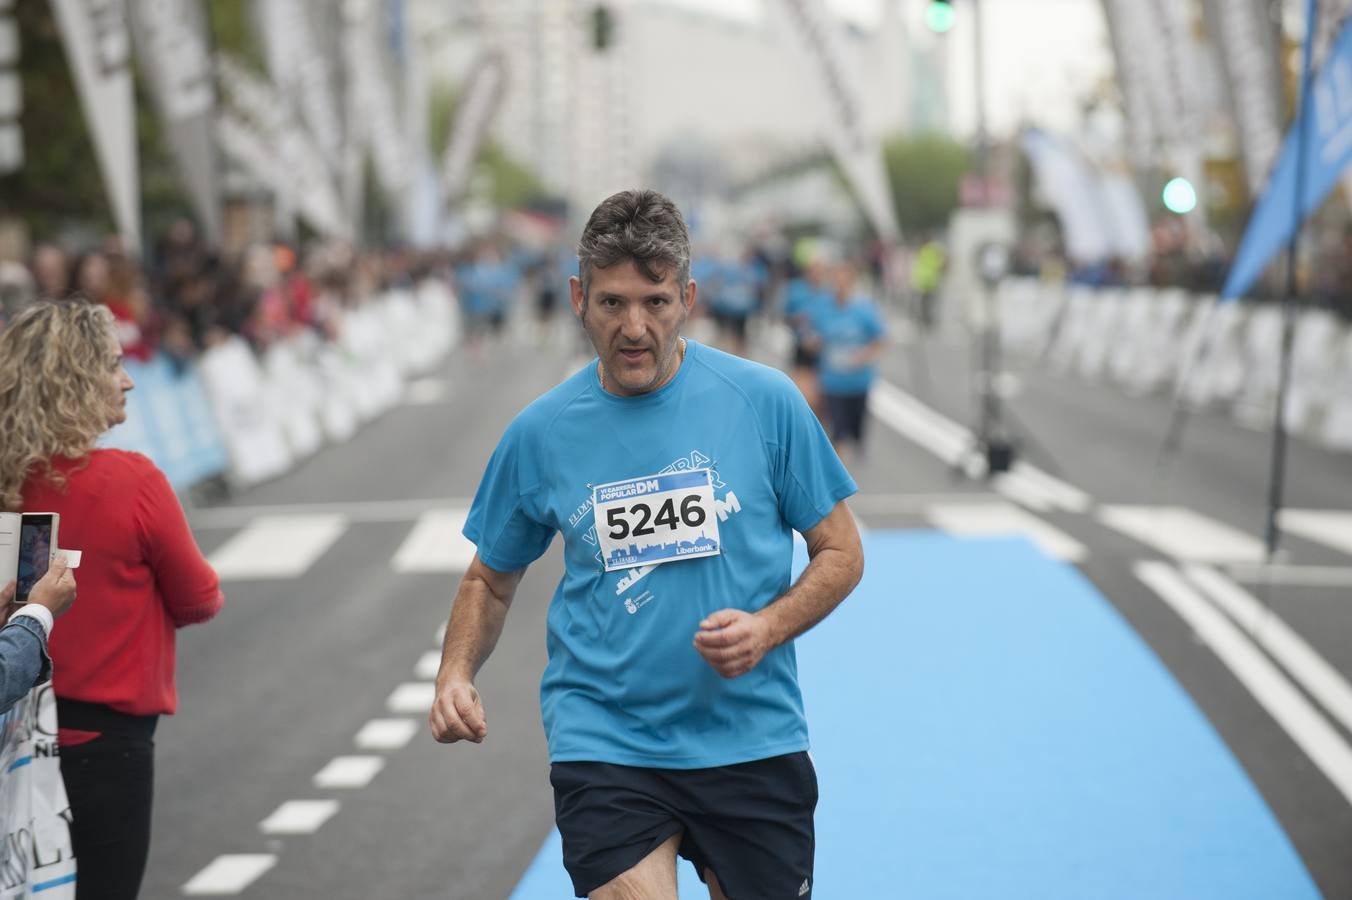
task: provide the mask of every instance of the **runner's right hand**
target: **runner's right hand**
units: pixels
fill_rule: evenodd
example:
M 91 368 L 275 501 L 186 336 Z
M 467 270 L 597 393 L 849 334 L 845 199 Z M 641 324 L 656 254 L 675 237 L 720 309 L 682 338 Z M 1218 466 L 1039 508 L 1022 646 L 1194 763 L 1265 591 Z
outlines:
M 49 564 L 48 572 L 34 585 L 29 594 L 29 602 L 46 607 L 52 614 L 55 619 L 68 610 L 75 600 L 77 588 L 74 571 L 68 568 L 66 557 L 59 553 Z
M 481 699 L 473 683 L 465 681 L 453 681 L 439 685 L 429 716 L 429 722 L 433 736 L 438 742 L 451 743 L 466 740 L 481 744 L 487 734 L 487 726 Z

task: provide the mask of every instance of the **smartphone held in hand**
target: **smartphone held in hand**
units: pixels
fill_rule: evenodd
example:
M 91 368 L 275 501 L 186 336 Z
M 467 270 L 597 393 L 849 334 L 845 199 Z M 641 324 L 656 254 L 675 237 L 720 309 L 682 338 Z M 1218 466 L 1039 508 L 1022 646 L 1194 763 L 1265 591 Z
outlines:
M 48 512 L 28 513 L 0 513 L 0 584 L 13 580 L 17 582 L 15 602 L 26 602 L 35 584 L 45 575 L 58 547 L 59 514 Z

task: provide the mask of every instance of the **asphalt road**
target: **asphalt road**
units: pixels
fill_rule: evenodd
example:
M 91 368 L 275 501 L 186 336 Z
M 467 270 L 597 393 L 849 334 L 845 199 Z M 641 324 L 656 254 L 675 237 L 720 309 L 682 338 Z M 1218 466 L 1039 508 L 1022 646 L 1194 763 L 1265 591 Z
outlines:
M 399 711 L 396 688 L 428 682 L 424 656 L 435 650 L 456 581 L 455 562 L 410 547 L 421 528 L 434 536 L 467 507 L 490 450 L 512 414 L 577 363 L 565 349 L 510 341 L 475 358 L 460 351 L 422 385 L 417 398 L 370 424 L 346 445 L 328 448 L 286 476 L 190 514 L 203 549 L 219 558 L 252 529 L 282 555 L 272 573 L 237 568 L 225 581 L 226 608 L 215 621 L 179 633 L 180 712 L 160 726 L 153 847 L 143 897 L 169 899 L 209 873 L 222 894 L 233 871 L 246 898 L 507 898 L 552 826 L 552 803 L 535 691 L 544 662 L 544 614 L 559 565 L 554 551 L 527 574 L 496 652 L 480 677 L 491 733 L 484 746 L 439 746 L 427 735 L 417 687 L 405 687 L 409 712 Z M 1169 403 L 1028 370 L 1011 405 L 1024 434 L 1026 457 L 1058 479 L 1056 489 L 1035 478 L 1032 491 L 959 477 L 921 433 L 935 422 L 897 408 L 871 419 L 867 458 L 857 466 L 859 519 L 870 529 L 938 527 L 979 532 L 989 520 L 1024 522 L 1078 545 L 1071 557 L 1164 663 L 1218 731 L 1270 806 L 1327 898 L 1352 897 L 1352 801 L 1176 608 L 1141 580 L 1138 562 L 1207 566 L 1269 606 L 1342 680 L 1352 679 L 1352 613 L 1346 594 L 1352 555 L 1323 540 L 1288 537 L 1284 561 L 1315 584 L 1263 586 L 1190 544 L 1189 528 L 1157 527 L 1158 547 L 1111 524 L 1106 509 L 1175 507 L 1256 538 L 1261 535 L 1268 438 L 1212 413 L 1193 417 L 1183 451 L 1160 476 L 1154 462 Z M 884 380 L 946 421 L 947 435 L 972 420 L 967 347 L 960 342 L 928 342 L 894 348 L 884 363 Z M 1293 508 L 1352 511 L 1349 459 L 1295 443 L 1286 498 Z M 1298 678 L 1298 691 L 1322 714 L 1345 749 L 1352 736 Z M 416 723 L 411 737 L 400 732 L 400 719 Z M 253 856 L 216 865 L 228 853 Z M 293 800 L 319 805 L 280 809 Z

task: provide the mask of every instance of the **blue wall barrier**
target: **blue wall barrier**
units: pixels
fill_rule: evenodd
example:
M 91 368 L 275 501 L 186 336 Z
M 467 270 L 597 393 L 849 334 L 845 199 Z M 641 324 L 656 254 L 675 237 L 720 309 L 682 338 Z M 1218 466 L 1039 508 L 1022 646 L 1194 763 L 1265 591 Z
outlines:
M 137 386 L 127 397 L 127 421 L 110 431 L 100 442 L 101 446 L 139 452 L 151 458 L 176 488 L 185 488 L 204 479 L 225 472 L 228 462 L 225 447 L 212 415 L 204 385 L 195 367 L 190 365 L 178 373 L 168 358 L 161 354 L 146 363 L 128 359 L 124 365 Z

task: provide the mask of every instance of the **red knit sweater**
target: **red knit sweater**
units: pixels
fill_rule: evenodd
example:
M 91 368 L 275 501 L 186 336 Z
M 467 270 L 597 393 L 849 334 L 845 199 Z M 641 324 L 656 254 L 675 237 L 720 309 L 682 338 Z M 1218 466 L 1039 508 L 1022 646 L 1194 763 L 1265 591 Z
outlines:
M 30 478 L 23 491 L 24 511 L 60 513 L 59 546 L 82 551 L 76 602 L 54 627 L 48 647 L 54 665 L 54 687 L 57 697 L 106 705 L 125 714 L 144 715 L 174 713 L 178 704 L 175 680 L 175 628 L 211 619 L 223 603 L 218 578 L 197 547 L 179 501 L 163 473 L 145 455 L 108 449 L 90 452 L 87 465 L 58 458 L 53 467 L 68 474 L 66 488 L 55 488 L 45 477 Z

